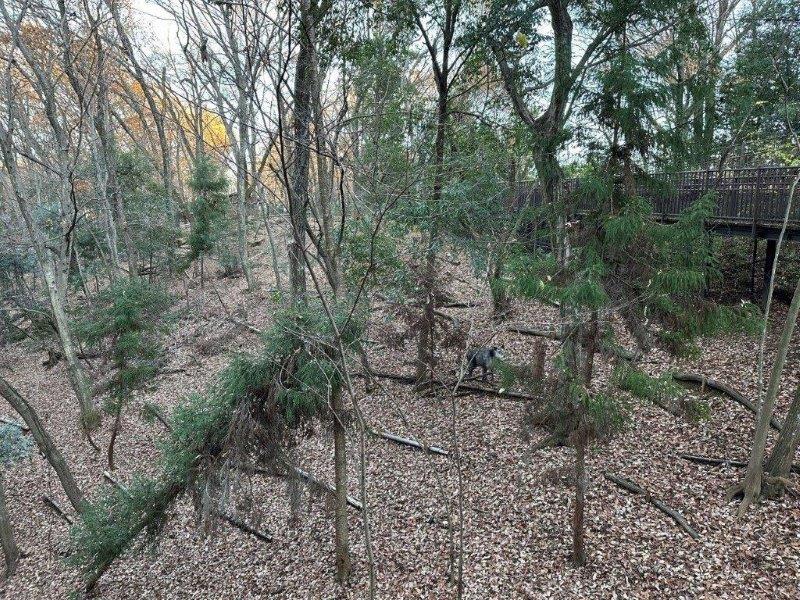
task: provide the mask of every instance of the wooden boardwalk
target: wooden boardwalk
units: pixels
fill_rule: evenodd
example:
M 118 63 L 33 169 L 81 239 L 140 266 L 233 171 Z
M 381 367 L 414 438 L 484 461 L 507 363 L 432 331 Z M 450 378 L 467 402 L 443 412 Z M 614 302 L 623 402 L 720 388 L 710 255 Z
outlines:
M 716 192 L 716 205 L 713 218 L 709 222 L 709 227 L 721 235 L 737 235 L 765 239 L 777 239 L 785 214 L 791 188 L 800 167 L 758 167 L 654 174 L 654 178 L 659 184 L 659 192 L 641 189 L 640 193 L 652 203 L 655 216 L 666 222 L 674 221 L 680 213 L 705 194 L 711 191 Z M 790 239 L 800 240 L 800 184 L 796 188 L 789 216 L 787 235 Z M 535 182 L 520 182 L 517 195 L 517 206 L 541 204 L 541 194 Z M 579 179 L 564 180 L 564 192 L 570 194 L 579 187 Z M 590 207 L 579 207 L 577 211 L 582 212 Z

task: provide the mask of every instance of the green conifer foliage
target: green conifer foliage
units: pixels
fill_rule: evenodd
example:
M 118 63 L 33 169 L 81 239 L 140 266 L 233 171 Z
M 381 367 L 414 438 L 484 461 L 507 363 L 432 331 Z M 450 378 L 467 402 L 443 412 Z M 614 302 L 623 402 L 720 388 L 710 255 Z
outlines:
M 188 185 L 197 196 L 190 208 L 192 216 L 191 230 L 188 240 L 190 251 L 187 259 L 189 264 L 198 258 L 202 260 L 212 254 L 219 248 L 221 236 L 225 229 L 229 201 L 227 194 L 228 182 L 217 164 L 208 157 L 203 155 L 196 160 Z
M 113 456 L 114 442 L 119 429 L 121 411 L 133 395 L 151 381 L 158 371 L 161 348 L 159 336 L 169 321 L 168 313 L 173 301 L 172 297 L 161 288 L 148 283 L 141 278 L 119 280 L 101 291 L 95 299 L 92 309 L 80 323 L 79 332 L 88 344 L 95 345 L 108 342 L 114 371 L 108 386 L 107 411 L 116 417 L 109 449 L 109 466 L 113 469 Z
M 321 307 L 313 304 L 307 307 L 283 311 L 276 315 L 274 325 L 263 335 L 263 346 L 258 354 L 238 354 L 205 393 L 192 395 L 174 411 L 170 419 L 170 433 L 161 443 L 162 453 L 158 474 L 153 477 L 137 476 L 127 489 L 108 492 L 95 501 L 72 533 L 76 551 L 72 559 L 85 574 L 87 587 L 91 587 L 116 557 L 129 548 L 137 536 L 145 530 L 152 536 L 158 532 L 172 503 L 185 491 L 199 493 L 202 507 L 224 509 L 226 483 L 229 470 L 255 458 L 263 464 L 283 467 L 283 450 L 291 441 L 291 433 L 317 416 L 327 416 L 330 399 L 342 384 L 341 375 L 336 366 L 334 341 L 336 334 Z M 354 351 L 363 331 L 363 321 L 346 311 L 334 316 L 346 351 Z

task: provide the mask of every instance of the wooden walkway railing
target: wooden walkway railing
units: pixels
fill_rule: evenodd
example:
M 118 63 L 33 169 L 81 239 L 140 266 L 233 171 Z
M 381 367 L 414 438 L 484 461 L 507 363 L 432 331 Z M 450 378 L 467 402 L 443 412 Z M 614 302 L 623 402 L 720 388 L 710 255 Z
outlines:
M 714 190 L 717 194 L 716 206 L 713 220 L 719 224 L 730 224 L 740 226 L 751 224 L 755 227 L 775 227 L 783 221 L 791 187 L 800 167 L 757 167 L 654 174 L 653 178 L 659 182 L 659 192 L 641 189 L 640 193 L 652 203 L 655 215 L 666 220 L 674 220 L 679 214 L 707 192 Z M 517 194 L 517 206 L 541 204 L 541 194 L 535 182 L 521 182 Z M 789 219 L 791 229 L 800 229 L 800 185 L 796 188 Z M 573 193 L 580 184 L 578 179 L 564 180 L 564 193 Z M 590 208 L 578 206 L 580 212 Z

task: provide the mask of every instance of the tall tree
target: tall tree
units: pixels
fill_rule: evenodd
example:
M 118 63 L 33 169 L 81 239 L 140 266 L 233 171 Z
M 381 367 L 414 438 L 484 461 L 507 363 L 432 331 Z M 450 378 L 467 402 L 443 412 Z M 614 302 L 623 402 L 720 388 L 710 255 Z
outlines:
M 5 105 L 4 117 L 0 123 L 0 147 L 11 190 L 33 245 L 44 277 L 54 321 L 61 343 L 70 381 L 80 404 L 82 426 L 91 427 L 99 417 L 93 402 L 91 387 L 78 357 L 68 317 L 67 286 L 68 269 L 74 248 L 74 236 L 80 213 L 76 191 L 76 166 L 81 147 L 81 112 L 77 115 L 78 127 L 71 120 L 73 114 L 59 109 L 58 98 L 62 91 L 53 66 L 40 51 L 34 48 L 23 34 L 23 30 L 59 31 L 46 7 L 10 4 L 9 0 L 1 0 L 0 9 L 6 27 L 12 32 L 10 50 L 4 70 L 3 88 Z M 39 168 L 38 178 L 54 187 L 50 190 L 56 198 L 54 232 L 45 232 L 33 215 L 30 199 L 36 195 L 36 184 L 26 184 L 26 175 L 19 167 L 19 157 L 24 157 L 33 174 Z M 19 97 L 19 84 L 28 86 L 35 96 L 46 124 L 50 144 L 43 143 L 38 131 L 34 130 L 32 110 Z M 54 239 L 49 239 L 49 233 L 54 234 Z

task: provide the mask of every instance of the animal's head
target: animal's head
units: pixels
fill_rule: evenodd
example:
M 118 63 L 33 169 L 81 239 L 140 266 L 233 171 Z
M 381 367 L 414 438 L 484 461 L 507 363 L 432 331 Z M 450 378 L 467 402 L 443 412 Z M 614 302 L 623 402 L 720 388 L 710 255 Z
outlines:
M 501 359 L 503 358 L 502 349 L 496 346 L 492 346 L 494 347 L 489 348 L 489 354 L 492 359 L 496 358 Z

